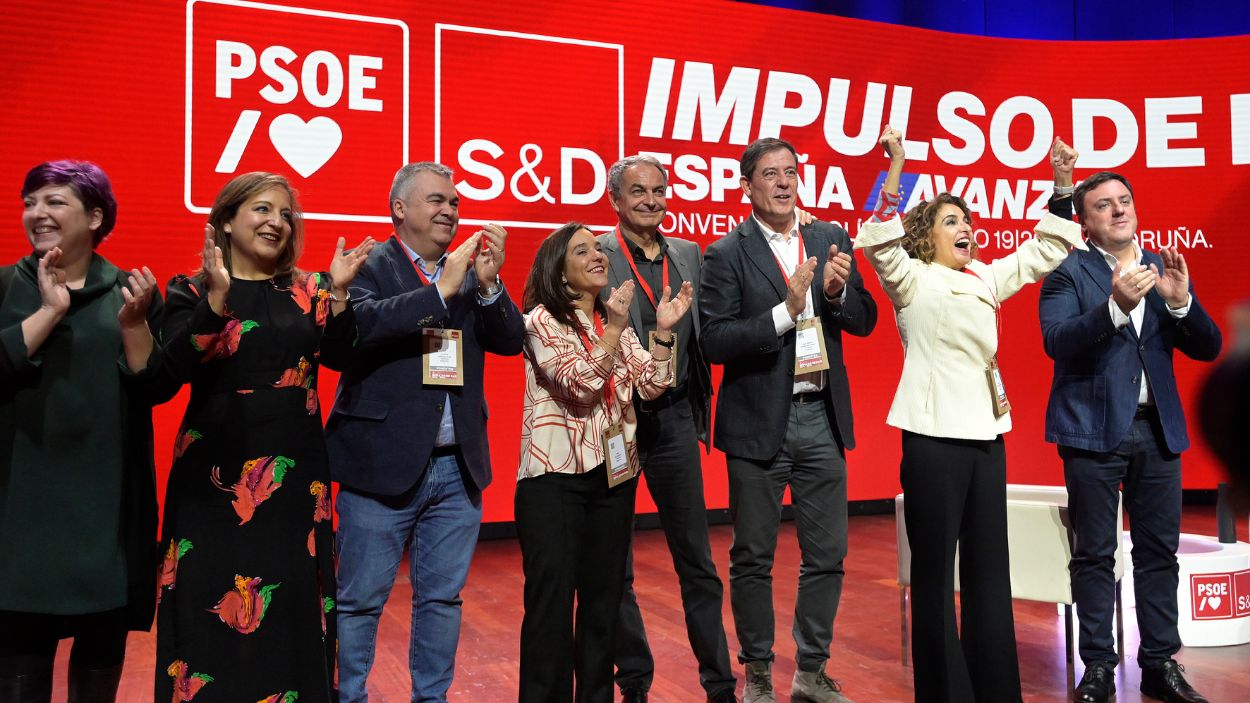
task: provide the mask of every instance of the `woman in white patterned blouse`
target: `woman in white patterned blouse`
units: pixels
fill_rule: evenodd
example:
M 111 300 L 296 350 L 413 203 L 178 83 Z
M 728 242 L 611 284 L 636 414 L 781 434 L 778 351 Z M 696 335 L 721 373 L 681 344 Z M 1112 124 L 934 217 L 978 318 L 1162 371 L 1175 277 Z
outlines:
M 527 332 L 524 351 L 526 379 L 520 462 L 515 500 L 515 517 L 523 559 L 525 616 L 522 623 L 519 701 L 573 701 L 575 677 L 577 702 L 611 702 L 613 690 L 612 640 L 622 592 L 639 464 L 633 439 L 636 423 L 632 401 L 635 392 L 644 399 L 657 398 L 672 382 L 673 327 L 690 308 L 692 289 L 687 282 L 673 298 L 665 287 L 657 311 L 657 324 L 650 354 L 627 322 L 635 284 L 629 280 L 601 302 L 598 294 L 607 284 L 607 260 L 591 232 L 578 223 L 569 223 L 549 235 L 540 246 L 526 284 L 524 305 Z

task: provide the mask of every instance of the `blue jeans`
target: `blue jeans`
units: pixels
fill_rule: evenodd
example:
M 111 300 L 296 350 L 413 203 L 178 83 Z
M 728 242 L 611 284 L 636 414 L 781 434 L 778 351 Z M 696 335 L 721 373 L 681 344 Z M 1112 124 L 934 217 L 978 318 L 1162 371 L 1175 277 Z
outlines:
M 461 591 L 465 583 L 477 539 L 481 517 L 481 495 L 474 489 L 466 489 L 457 457 L 453 453 L 432 456 L 425 477 L 415 486 L 399 496 L 381 496 L 361 493 L 344 486 L 338 494 L 338 585 L 339 687 L 341 703 L 367 702 L 366 681 L 374 659 L 378 622 L 394 582 L 405 548 L 411 543 L 410 574 L 413 601 L 410 646 L 410 665 L 413 703 L 444 702 L 452 680 L 461 619 Z

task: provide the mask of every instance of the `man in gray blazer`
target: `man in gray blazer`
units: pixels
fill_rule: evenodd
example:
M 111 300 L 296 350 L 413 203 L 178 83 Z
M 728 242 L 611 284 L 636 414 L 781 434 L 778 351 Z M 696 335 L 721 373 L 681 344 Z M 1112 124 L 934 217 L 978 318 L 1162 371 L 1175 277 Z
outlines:
M 680 585 L 688 636 L 700 669 L 700 680 L 710 703 L 735 702 L 735 680 L 730 666 L 722 616 L 723 586 L 711 557 L 698 443 L 709 439 L 711 383 L 710 370 L 699 346 L 698 303 L 679 323 L 674 336 L 675 386 L 651 402 L 635 398 L 638 421 L 637 446 L 648 489 L 656 504 Z M 628 279 L 637 284 L 629 319 L 639 338 L 646 345 L 655 326 L 655 307 L 666 285 L 675 293 L 686 280 L 699 287 L 702 255 L 696 243 L 664 236 L 658 231 L 666 212 L 667 176 L 660 161 L 648 156 L 633 156 L 616 162 L 607 173 L 610 202 L 618 217 L 618 228 L 597 238 L 609 262 L 609 286 L 600 293 L 604 298 Z M 616 679 L 625 703 L 644 703 L 654 675 L 654 664 L 633 587 L 632 551 L 615 642 Z
M 878 311 L 850 257 L 851 240 L 840 227 L 818 221 L 800 228 L 795 211 L 797 195 L 797 157 L 793 147 L 781 139 L 763 138 L 747 146 L 740 163 L 742 188 L 752 204 L 752 213 L 733 232 L 708 247 L 699 292 L 702 349 L 710 362 L 724 365 L 713 445 L 726 453 L 731 517 L 734 525 L 730 572 L 731 603 L 746 676 L 744 703 L 774 703 L 772 676 L 774 622 L 771 574 L 785 488 L 791 487 L 801 558 L 794 626 L 797 665 L 790 700 L 814 703 L 844 703 L 840 685 L 825 673 L 842 585 L 847 544 L 845 451 L 854 447 L 849 385 L 842 355 L 842 332 L 866 337 L 875 326 Z

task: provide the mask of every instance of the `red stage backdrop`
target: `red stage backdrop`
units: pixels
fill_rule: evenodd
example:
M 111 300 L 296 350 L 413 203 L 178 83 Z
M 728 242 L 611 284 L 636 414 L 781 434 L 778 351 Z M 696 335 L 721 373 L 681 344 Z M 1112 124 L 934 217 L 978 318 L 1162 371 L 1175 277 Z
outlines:
M 0 184 L 9 189 L 8 233 L 0 239 L 0 260 L 10 262 L 29 251 L 20 227 L 19 188 L 24 171 L 39 161 L 67 157 L 95 160 L 113 177 L 121 209 L 117 228 L 100 252 L 123 266 L 149 265 L 162 280 L 195 267 L 205 213 L 217 189 L 235 173 L 260 169 L 283 172 L 298 186 L 309 221 L 304 268 L 325 269 L 336 236 L 384 238 L 390 232 L 386 198 L 393 172 L 408 160 L 439 159 L 456 169 L 464 234 L 486 221 L 502 222 L 511 234 L 504 279 L 516 300 L 538 239 L 562 222 L 614 223 L 605 195 L 605 167 L 621 156 L 650 151 L 670 166 L 668 233 L 707 244 L 729 232 L 749 211 L 738 187 L 737 158 L 747 143 L 761 136 L 783 136 L 800 150 L 801 206 L 856 233 L 887 163 L 874 141 L 886 121 L 908 137 L 910 201 L 948 189 L 970 201 L 984 257 L 1001 257 L 1029 237 L 1049 192 L 1048 146 L 1057 134 L 1081 151 L 1078 176 L 1103 168 L 1119 169 L 1134 180 L 1144 248 L 1177 245 L 1187 255 L 1199 297 L 1223 327 L 1227 305 L 1246 294 L 1244 210 L 1250 166 L 1250 37 L 1131 43 L 1066 43 L 969 37 L 726 2 L 693 0 L 661 10 L 632 3 L 490 2 L 423 3 L 316 0 L 285 4 L 203 0 L 190 2 L 61 2 L 52 14 L 45 2 L 6 2 L 0 12 L 3 100 L 0 104 Z M 869 269 L 865 275 L 883 313 L 876 333 L 847 343 L 859 446 L 849 457 L 851 499 L 881 498 L 896 494 L 900 437 L 884 421 L 901 367 L 901 349 L 887 301 Z M 1007 442 L 1012 482 L 1061 483 L 1057 453 L 1043 441 L 1043 419 L 1052 366 L 1041 347 L 1035 286 L 1006 304 L 1001 358 L 1016 425 Z M 521 360 L 489 360 L 490 433 L 496 481 L 486 494 L 486 520 L 511 520 L 523 382 Z M 185 401 L 185 395 L 157 410 L 158 474 L 168 472 L 173 435 Z M 1186 487 L 1212 487 L 1219 477 L 1212 459 L 1197 437 L 1186 459 Z M 709 506 L 727 505 L 723 457 L 713 452 L 703 464 Z M 1180 384 L 1190 411 L 1203 366 L 1178 358 Z M 327 371 L 320 381 L 325 408 L 331 405 L 337 377 Z M 644 494 L 638 510 L 654 510 Z

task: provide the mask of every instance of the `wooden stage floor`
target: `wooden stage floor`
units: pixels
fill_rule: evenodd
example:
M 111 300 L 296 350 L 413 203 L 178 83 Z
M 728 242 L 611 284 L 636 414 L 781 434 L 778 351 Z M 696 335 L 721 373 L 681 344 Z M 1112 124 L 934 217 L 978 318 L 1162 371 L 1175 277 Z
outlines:
M 912 701 L 911 669 L 900 665 L 900 635 L 894 517 L 886 515 L 851 517 L 846 581 L 836 625 L 829 671 L 857 703 Z M 514 539 L 480 543 L 464 597 L 463 630 L 450 700 L 489 703 L 515 701 L 522 588 L 519 550 Z M 686 637 L 675 575 L 660 530 L 648 530 L 636 534 L 636 588 L 658 667 L 650 699 L 658 703 L 699 703 L 704 699 Z M 1015 614 L 1025 702 L 1065 701 L 1066 697 L 1063 620 L 1054 605 L 1016 601 Z M 410 591 L 405 564 L 399 575 L 380 627 L 377 656 L 369 687 L 372 703 L 397 703 L 408 700 L 407 658 Z M 1183 649 L 1179 656 L 1191 682 L 1214 703 L 1250 702 L 1250 644 L 1236 647 Z M 792 522 L 783 524 L 774 573 L 774 592 L 778 631 L 774 674 L 780 701 L 786 702 L 794 665 L 794 645 L 790 631 L 799 556 Z M 145 703 L 152 702 L 153 634 L 132 634 L 119 701 Z M 1127 657 L 1117 672 L 1118 703 L 1146 701 L 1138 690 L 1140 671 L 1136 664 L 1137 630 L 1132 609 L 1125 614 Z M 1186 507 L 1184 532 L 1215 534 L 1213 508 Z M 713 554 L 726 585 L 730 527 L 712 527 Z M 62 642 L 54 700 L 65 700 L 64 669 L 69 647 Z M 736 648 L 727 595 L 724 610 L 731 652 Z M 1243 514 L 1237 521 L 1243 533 L 1247 522 Z

